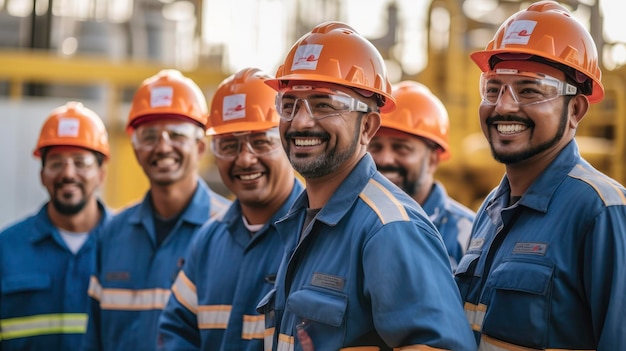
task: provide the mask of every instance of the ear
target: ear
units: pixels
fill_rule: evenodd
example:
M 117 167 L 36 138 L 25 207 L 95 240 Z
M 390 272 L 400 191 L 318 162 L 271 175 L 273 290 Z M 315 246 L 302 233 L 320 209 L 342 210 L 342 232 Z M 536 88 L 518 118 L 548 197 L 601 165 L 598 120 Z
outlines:
M 197 145 L 198 149 L 198 154 L 201 158 L 203 156 L 207 149 L 207 144 L 208 142 L 206 138 L 200 138 L 202 139 L 198 139 Z
M 430 149 L 430 154 L 428 158 L 428 163 L 429 171 L 433 174 L 435 173 L 438 167 L 440 160 L 440 156 L 441 154 L 439 149 Z
M 584 95 L 578 94 L 571 99 L 568 105 L 568 110 L 569 124 L 570 128 L 575 129 L 586 114 L 589 108 L 589 102 L 588 98 Z
M 377 112 L 369 112 L 363 116 L 362 123 L 362 127 L 363 125 L 362 131 L 361 144 L 367 146 L 377 132 L 380 127 L 381 123 L 381 115 Z

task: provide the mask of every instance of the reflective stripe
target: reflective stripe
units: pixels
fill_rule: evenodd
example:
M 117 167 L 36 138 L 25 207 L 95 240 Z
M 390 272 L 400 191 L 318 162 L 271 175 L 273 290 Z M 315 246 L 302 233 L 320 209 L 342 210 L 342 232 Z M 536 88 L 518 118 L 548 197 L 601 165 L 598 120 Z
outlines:
M 162 310 L 165 306 L 170 296 L 170 290 L 158 288 L 152 289 L 133 290 L 129 289 L 120 289 L 102 288 L 96 276 L 91 276 L 88 295 L 99 301 L 101 309 L 118 310 L 130 310 L 134 311 L 141 310 Z
M 359 346 L 357 347 L 341 348 L 340 351 L 379 351 L 380 349 L 379 347 L 375 346 Z
M 476 305 L 466 302 L 464 305 L 465 315 L 473 330 L 479 332 L 482 330 L 482 325 L 484 321 L 485 315 L 487 308 L 487 306 L 483 304 Z
M 533 349 L 512 344 L 501 341 L 482 334 L 481 338 L 481 342 L 478 351 L 537 351 L 537 349 Z M 594 350 L 584 350 L 562 349 L 544 349 L 544 351 L 596 351 Z
M 272 351 L 273 345 L 273 338 L 275 330 L 274 326 L 273 328 L 269 328 L 265 329 L 264 336 L 264 351 Z
M 87 318 L 87 313 L 69 313 L 65 314 L 49 314 L 15 318 L 0 320 L 0 340 L 5 340 L 42 335 L 57 334 L 83 334 L 86 332 Z
M 233 307 L 229 305 L 210 305 L 208 306 L 199 306 L 197 314 L 198 324 L 199 329 L 226 329 L 230 317 L 230 313 Z
M 384 224 L 396 221 L 407 221 L 409 218 L 405 208 L 386 188 L 376 181 L 372 179 L 370 180 L 359 196 L 363 201 L 369 205 L 372 210 L 376 212 L 380 220 Z
M 185 306 L 191 313 L 197 314 L 198 306 L 198 300 L 196 287 L 191 280 L 187 277 L 185 273 L 181 270 L 178 275 L 172 287 L 172 291 L 174 295 L 178 302 Z
M 242 339 L 248 340 L 255 339 L 260 339 L 264 338 L 265 326 L 265 315 L 243 315 L 243 322 Z
M 102 286 L 101 286 L 97 277 L 92 275 L 90 278 L 90 283 L 88 289 L 88 295 L 93 298 L 99 301 L 101 300 L 102 292 Z
M 446 351 L 446 349 L 435 348 L 425 345 L 413 345 L 409 346 L 406 346 L 398 348 L 395 348 L 392 350 L 397 351 L 435 351 L 437 350 Z
M 578 179 L 590 185 L 594 189 L 604 202 L 605 206 L 618 205 L 626 205 L 626 197 L 618 184 L 613 180 L 605 177 L 601 174 L 591 172 L 579 164 L 570 171 L 569 176 Z
M 277 351 L 293 351 L 294 349 L 294 337 L 283 334 L 279 334 L 278 340 Z
M 217 196 L 213 196 L 212 195 L 211 200 L 210 215 L 209 213 L 210 218 L 218 218 L 222 216 L 230 206 L 230 202 L 228 202 L 220 198 L 215 197 Z

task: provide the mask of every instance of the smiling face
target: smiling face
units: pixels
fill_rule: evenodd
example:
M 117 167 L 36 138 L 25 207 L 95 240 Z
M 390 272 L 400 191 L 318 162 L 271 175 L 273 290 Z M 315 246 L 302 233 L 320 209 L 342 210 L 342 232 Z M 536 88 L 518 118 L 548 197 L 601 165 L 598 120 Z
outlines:
M 569 128 L 571 121 L 568 107 L 569 97 L 561 96 L 546 101 L 520 106 L 511 92 L 510 87 L 517 90 L 519 96 L 527 90 L 516 88 L 525 79 L 515 75 L 500 75 L 498 78 L 499 84 L 506 85 L 499 99 L 495 104 L 481 103 L 479 110 L 481 128 L 490 145 L 494 158 L 498 161 L 505 164 L 514 164 L 539 157 L 545 153 L 555 153 L 562 149 L 574 136 L 574 129 Z M 562 81 L 566 79 L 564 73 L 552 67 L 538 63 L 534 63 L 530 66 L 537 72 L 551 76 Z M 508 68 L 515 66 L 515 62 L 505 62 L 501 63 Z M 525 67 L 529 64 L 524 62 Z
M 195 176 L 199 162 L 206 148 L 206 143 L 203 137 L 203 130 L 195 124 L 180 120 L 158 120 L 144 123 L 138 126 L 133 133 L 132 140 L 136 158 L 152 185 L 163 186 L 174 184 L 181 181 L 191 179 Z
M 351 168 L 365 153 L 365 143 L 362 139 L 362 121 L 364 112 L 345 109 L 340 113 L 329 113 L 329 109 L 337 111 L 341 108 L 333 105 L 338 101 L 324 96 L 329 94 L 329 84 L 325 84 L 324 88 L 319 89 L 314 85 L 311 90 L 299 91 L 291 91 L 285 95 L 289 104 L 295 102 L 293 115 L 293 119 L 289 120 L 281 117 L 280 130 L 283 147 L 294 169 L 307 179 L 320 178 L 334 173 L 343 168 Z M 339 86 L 333 86 L 331 90 L 335 90 L 343 97 L 347 96 L 355 100 L 365 100 L 352 90 Z M 324 112 L 325 117 L 318 119 L 311 117 L 311 112 L 316 110 Z M 304 99 L 308 100 L 308 106 L 304 106 Z
M 64 215 L 75 215 L 85 208 L 88 202 L 96 200 L 96 192 L 104 181 L 105 177 L 105 169 L 99 165 L 94 152 L 79 147 L 55 146 L 49 148 L 44 154 L 43 166 L 40 174 L 41 182 L 48 192 L 52 205 L 57 212 Z
M 213 140 L 213 150 L 216 155 L 215 159 L 222 181 L 244 206 L 258 208 L 273 208 L 280 205 L 291 192 L 291 186 L 294 176 L 290 163 L 280 145 L 279 137 L 274 128 L 271 132 L 252 132 L 244 136 L 240 135 L 236 137 L 232 134 L 216 135 Z M 228 157 L 217 155 L 221 152 L 228 153 Z

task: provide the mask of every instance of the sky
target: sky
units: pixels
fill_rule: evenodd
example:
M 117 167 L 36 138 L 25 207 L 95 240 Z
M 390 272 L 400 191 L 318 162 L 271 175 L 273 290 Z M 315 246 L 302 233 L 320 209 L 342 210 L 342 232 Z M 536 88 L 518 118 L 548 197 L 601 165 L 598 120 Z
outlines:
M 204 0 L 204 13 L 203 36 L 206 43 L 222 45 L 227 56 L 227 65 L 224 69 L 233 72 L 246 67 L 254 66 L 273 73 L 293 43 L 286 40 L 289 14 L 294 12 L 294 0 Z M 422 54 L 426 49 L 426 39 L 424 35 L 424 23 L 429 0 L 396 0 L 400 10 L 400 19 L 405 34 L 399 38 L 407 48 L 423 47 L 423 50 L 400 50 L 400 61 L 406 72 L 412 74 L 418 73 L 426 64 L 425 58 Z M 390 0 L 344 0 L 346 21 L 365 37 L 374 38 L 382 35 L 386 27 L 386 7 Z M 623 22 L 623 14 L 626 9 L 626 0 L 584 0 L 587 2 L 600 1 L 601 10 L 604 14 L 605 28 L 606 41 L 626 43 L 626 29 Z M 615 62 L 626 63 L 626 45 L 617 45 L 611 50 L 611 55 L 616 55 Z M 473 0 L 483 5 L 491 0 Z

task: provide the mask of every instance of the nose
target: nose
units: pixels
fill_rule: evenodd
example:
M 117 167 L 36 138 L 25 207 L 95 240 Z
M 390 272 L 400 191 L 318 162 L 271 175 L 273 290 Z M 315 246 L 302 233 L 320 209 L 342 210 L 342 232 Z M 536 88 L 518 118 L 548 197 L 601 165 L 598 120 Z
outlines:
M 168 132 L 164 130 L 160 134 L 160 136 L 154 148 L 156 150 L 162 151 L 163 150 L 169 150 L 172 148 L 171 141 L 170 137 Z
M 240 141 L 239 147 L 239 151 L 235 159 L 235 164 L 242 168 L 247 168 L 252 165 L 258 162 L 258 159 L 256 155 L 252 153 L 251 148 L 247 141 Z
M 295 102 L 294 106 L 295 112 L 291 124 L 292 127 L 297 130 L 309 128 L 315 125 L 315 120 L 312 116 L 307 102 L 303 99 L 300 99 Z
M 388 166 L 393 165 L 395 160 L 395 156 L 392 150 L 389 148 L 385 146 L 381 146 L 379 149 L 374 152 L 370 152 L 375 162 L 379 167 L 384 166 Z
M 78 172 L 76 167 L 72 159 L 68 159 L 63 162 L 63 166 L 61 169 L 60 173 L 59 173 L 61 177 L 65 179 L 70 178 L 74 178 Z
M 512 89 L 508 85 L 504 85 L 500 91 L 500 95 L 496 103 L 495 108 L 496 112 L 502 115 L 515 111 L 519 111 L 520 107 Z

